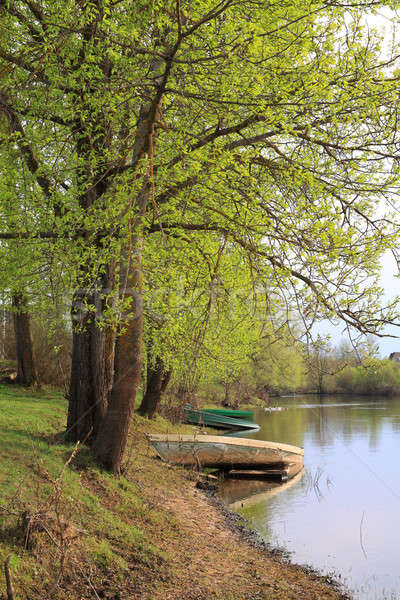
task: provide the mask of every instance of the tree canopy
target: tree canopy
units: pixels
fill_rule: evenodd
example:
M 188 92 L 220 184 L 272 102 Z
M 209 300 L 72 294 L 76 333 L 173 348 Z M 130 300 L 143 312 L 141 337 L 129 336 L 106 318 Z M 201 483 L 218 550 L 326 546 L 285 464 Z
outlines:
M 269 304 L 276 310 L 301 313 L 307 331 L 314 319 L 338 317 L 361 332 L 374 332 L 396 316 L 394 307 L 382 308 L 376 280 L 380 255 L 396 244 L 398 225 L 388 203 L 396 201 L 398 190 L 398 110 L 397 47 L 384 57 L 378 33 L 370 31 L 367 15 L 391 2 L 280 1 L 234 0 L 116 1 L 3 0 L 0 4 L 0 111 L 0 161 L 6 176 L 1 180 L 0 208 L 3 244 L 23 245 L 26 260 L 51 255 L 59 273 L 70 273 L 74 335 L 68 428 L 71 439 L 91 439 L 100 463 L 119 471 L 140 375 L 143 312 L 142 290 L 147 290 L 162 259 L 163 239 L 168 238 L 171 255 L 185 255 L 184 245 L 203 263 L 207 254 L 216 257 L 223 242 L 231 257 L 241 256 L 243 268 L 236 266 L 238 280 L 250 270 L 256 281 L 268 281 Z M 178 271 L 183 261 L 178 258 L 169 264 Z

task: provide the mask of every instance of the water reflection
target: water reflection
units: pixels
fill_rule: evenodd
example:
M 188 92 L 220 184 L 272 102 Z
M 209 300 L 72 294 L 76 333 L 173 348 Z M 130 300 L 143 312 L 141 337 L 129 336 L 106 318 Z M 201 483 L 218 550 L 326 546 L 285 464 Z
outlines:
M 233 510 L 254 505 L 268 500 L 273 496 L 282 492 L 293 486 L 304 476 L 305 471 L 303 468 L 297 475 L 288 481 L 283 483 L 255 479 L 251 480 L 241 479 L 227 479 L 221 487 L 221 496 L 225 503 Z
M 281 399 L 281 405 L 289 410 L 267 412 L 260 410 L 255 413 L 255 420 L 260 426 L 260 430 L 249 437 L 304 446 L 306 472 L 290 485 L 269 484 L 265 482 L 224 482 L 221 492 L 226 502 L 245 515 L 268 541 L 292 551 L 294 561 L 311 564 L 326 572 L 338 572 L 360 600 L 382 600 L 386 598 L 400 598 L 400 543 L 398 534 L 400 523 L 400 491 L 398 458 L 400 447 L 400 398 L 393 399 L 377 398 L 370 401 L 363 398 L 335 397 L 323 397 L 321 403 L 310 401 L 310 397 Z
M 224 433 L 223 435 L 225 435 L 229 437 L 240 437 L 247 438 L 254 437 L 253 434 L 259 431 L 260 427 L 257 425 L 258 426 L 254 426 L 250 429 L 240 430 L 232 430 Z

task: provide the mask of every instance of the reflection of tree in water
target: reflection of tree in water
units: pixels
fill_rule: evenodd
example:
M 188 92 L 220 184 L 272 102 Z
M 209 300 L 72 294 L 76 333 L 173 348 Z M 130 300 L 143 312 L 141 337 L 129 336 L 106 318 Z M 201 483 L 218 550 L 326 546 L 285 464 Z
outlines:
M 258 439 L 275 441 L 279 442 L 292 444 L 298 446 L 304 446 L 304 440 L 308 427 L 309 416 L 305 410 L 295 408 L 291 408 L 281 412 L 268 412 L 260 411 L 255 414 L 255 421 L 259 424 L 260 428 L 259 432 L 254 437 Z
M 393 431 L 400 434 L 400 416 L 397 416 L 396 420 L 393 420 L 392 423 L 392 431 Z
M 369 447 L 373 452 L 378 447 L 385 427 L 390 423 L 393 430 L 400 433 L 400 398 L 381 398 L 375 397 L 370 400 L 365 397 L 359 397 L 343 398 L 339 396 L 321 396 L 321 403 L 317 406 L 318 400 L 312 402 L 313 396 L 297 400 L 299 407 L 295 406 L 296 399 L 291 400 L 290 410 L 268 413 L 259 413 L 256 420 L 261 427 L 256 437 L 260 439 L 266 439 L 303 446 L 309 438 L 313 444 L 322 447 L 329 447 L 333 445 L 336 439 L 342 440 L 347 447 L 357 438 L 369 439 Z M 305 404 L 310 404 L 308 408 L 299 408 Z M 348 405 L 336 406 L 347 401 Z
M 324 406 L 323 402 L 326 402 L 326 398 L 320 399 L 323 400 L 320 407 L 310 409 L 312 416 L 310 423 L 310 431 L 313 443 L 322 446 L 329 446 L 333 445 L 335 437 L 335 431 L 332 427 L 331 418 L 331 409 Z

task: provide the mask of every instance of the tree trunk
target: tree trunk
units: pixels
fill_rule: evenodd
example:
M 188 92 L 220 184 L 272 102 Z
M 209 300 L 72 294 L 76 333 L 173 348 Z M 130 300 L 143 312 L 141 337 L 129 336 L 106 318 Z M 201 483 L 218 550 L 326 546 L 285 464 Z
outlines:
M 143 325 L 141 258 L 141 242 L 137 237 L 134 244 L 135 252 L 135 264 L 133 264 L 127 279 L 128 285 L 124 295 L 131 294 L 133 301 L 131 308 L 133 313 L 124 325 L 124 332 L 117 338 L 115 355 L 114 380 L 107 411 L 93 445 L 93 452 L 99 464 L 116 474 L 121 474 L 122 460 L 127 443 L 136 397 L 141 375 L 141 356 Z
M 5 359 L 5 353 L 6 333 L 7 318 L 6 307 L 5 302 L 3 297 L 1 312 L 0 336 L 0 359 Z
M 171 367 L 168 371 L 164 371 L 164 375 L 161 387 L 161 393 L 163 394 L 166 390 L 170 382 L 172 374 L 172 369 Z
M 38 384 L 38 380 L 34 363 L 33 346 L 29 312 L 27 310 L 27 299 L 23 293 L 15 293 L 12 298 L 14 331 L 15 333 L 17 361 L 17 374 L 16 383 L 26 386 Z
M 139 408 L 139 414 L 146 416 L 150 419 L 154 418 L 161 402 L 162 396 L 169 383 L 171 375 L 171 370 L 167 371 L 166 372 L 164 363 L 160 357 L 156 357 L 154 364 L 151 361 L 151 356 L 148 357 L 147 372 L 147 381 L 146 392 L 143 397 L 142 402 Z
M 98 291 L 89 294 L 84 290 L 77 290 L 74 295 L 71 313 L 73 324 L 73 342 L 68 415 L 66 436 L 69 441 L 74 442 L 94 439 L 107 410 L 109 395 L 112 384 L 114 365 L 114 352 L 115 336 L 110 327 L 102 324 L 103 311 L 109 306 L 108 297 L 114 285 L 114 265 L 110 265 L 98 287 Z M 87 305 L 95 306 L 96 313 L 88 311 Z
M 138 229 L 142 231 L 142 221 L 150 196 L 150 192 L 154 194 L 153 179 L 153 163 L 155 136 L 154 124 L 159 113 L 160 97 L 157 102 L 148 102 L 141 107 L 132 154 L 132 163 L 135 164 L 147 154 L 149 159 L 149 177 L 144 180 L 144 184 L 137 200 L 136 206 L 137 212 L 130 225 L 131 245 L 121 264 L 121 272 L 125 271 L 126 288 L 122 290 L 122 299 L 127 299 L 131 294 L 133 301 L 133 315 L 126 321 L 124 331 L 117 339 L 115 352 L 114 377 L 107 410 L 93 443 L 93 453 L 99 464 L 116 474 L 120 474 L 124 452 L 127 444 L 130 426 L 141 375 L 141 357 L 143 330 L 142 284 L 142 266 L 141 262 L 142 240 L 137 234 Z M 157 73 L 163 61 L 159 57 L 152 59 L 151 70 Z
M 106 343 L 108 332 L 99 328 L 97 323 L 86 324 L 86 329 L 82 331 L 78 330 L 73 332 L 73 344 L 67 427 L 67 439 L 72 442 L 91 439 L 99 429 L 100 423 L 106 412 L 110 385 L 110 360 L 106 353 Z
M 225 389 L 225 394 L 224 399 L 222 403 L 222 406 L 229 408 L 231 408 L 232 399 L 231 398 L 231 384 L 226 382 L 224 385 Z
M 323 384 L 323 374 L 324 373 L 320 372 L 318 374 L 318 391 L 319 395 L 322 395 L 324 393 Z

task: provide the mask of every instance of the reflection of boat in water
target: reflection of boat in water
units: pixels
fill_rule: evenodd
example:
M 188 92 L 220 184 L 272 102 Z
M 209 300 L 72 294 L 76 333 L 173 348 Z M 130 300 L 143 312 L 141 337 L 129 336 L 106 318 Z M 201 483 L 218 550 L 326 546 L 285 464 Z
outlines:
M 253 426 L 251 429 L 247 429 L 235 431 L 228 431 L 227 430 L 226 435 L 230 437 L 242 437 L 246 438 L 249 435 L 251 435 L 255 433 L 260 430 L 260 428 L 256 423 L 254 428 Z
M 234 469 L 265 470 L 276 470 L 286 468 L 293 463 L 302 464 L 304 452 L 302 448 L 291 445 L 253 439 L 246 439 L 224 436 L 194 435 L 148 434 L 147 437 L 159 456 L 168 463 L 200 468 L 207 467 L 229 470 Z
M 219 489 L 219 495 L 224 502 L 230 508 L 234 510 L 260 503 L 292 487 L 303 477 L 305 471 L 303 467 L 293 478 L 284 483 L 273 482 L 262 480 L 226 479 Z

